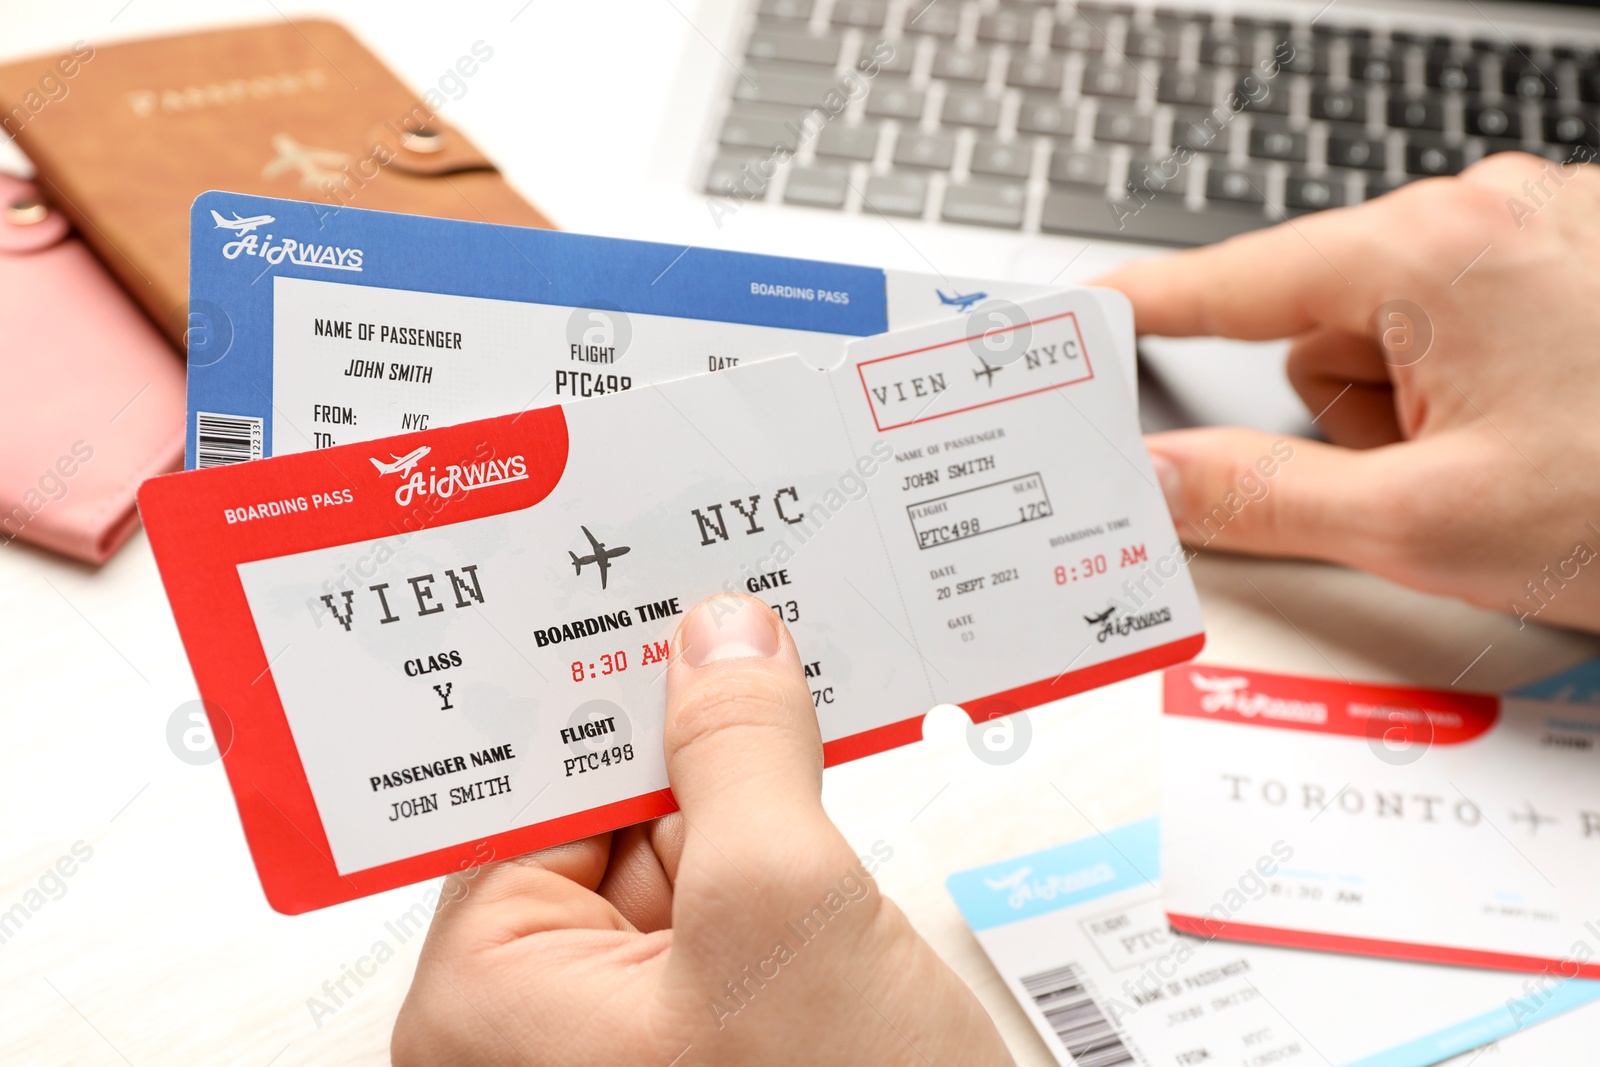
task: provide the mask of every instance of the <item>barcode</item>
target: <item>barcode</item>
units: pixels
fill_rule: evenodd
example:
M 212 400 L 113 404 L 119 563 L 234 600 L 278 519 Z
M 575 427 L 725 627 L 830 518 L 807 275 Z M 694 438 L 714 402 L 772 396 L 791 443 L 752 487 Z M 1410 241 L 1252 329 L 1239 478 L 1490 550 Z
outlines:
M 1021 979 L 1022 983 L 1078 1067 L 1116 1067 L 1137 1063 L 1134 1055 L 1123 1042 L 1116 1028 L 1093 999 L 1086 987 L 1080 966 L 1074 963 Z
M 197 412 L 196 441 L 196 468 L 216 467 L 261 458 L 263 454 L 264 420 L 258 417 Z

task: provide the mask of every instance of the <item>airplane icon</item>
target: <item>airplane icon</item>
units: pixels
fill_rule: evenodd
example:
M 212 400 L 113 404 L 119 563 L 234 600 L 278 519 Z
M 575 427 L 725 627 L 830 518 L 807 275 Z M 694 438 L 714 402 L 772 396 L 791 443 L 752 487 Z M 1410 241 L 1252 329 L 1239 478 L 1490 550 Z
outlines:
M 397 472 L 403 479 L 407 478 L 420 461 L 424 457 L 431 451 L 431 446 L 422 446 L 404 456 L 397 456 L 391 453 L 392 462 L 386 463 L 375 457 L 368 457 L 381 476 Z
M 248 217 L 241 217 L 236 211 L 231 220 L 225 218 L 217 211 L 213 209 L 211 214 L 215 222 L 216 228 L 223 228 L 233 230 L 242 236 L 251 232 L 261 226 L 275 221 L 275 217 L 265 214 Z
M 1105 611 L 1098 615 L 1092 616 L 1084 616 L 1085 622 L 1091 626 L 1099 625 L 1107 621 L 1116 610 L 1116 606 L 1112 606 Z
M 630 551 L 630 546 L 623 546 L 613 549 L 607 549 L 604 543 L 600 541 L 584 526 L 580 528 L 594 550 L 592 555 L 580 557 L 574 552 L 568 551 L 576 573 L 581 576 L 583 566 L 594 562 L 598 566 L 602 589 L 606 589 L 609 561 Z
M 958 293 L 954 296 L 948 296 L 941 290 L 935 289 L 942 304 L 955 307 L 964 312 L 970 310 L 972 305 L 988 296 L 986 292 L 980 292 L 964 295 Z
M 341 168 L 347 167 L 352 161 L 350 156 L 342 152 L 303 145 L 286 133 L 273 135 L 272 144 L 276 154 L 261 171 L 261 178 L 272 179 L 291 170 L 299 171 L 302 188 L 321 189 L 326 182 L 338 180 L 342 174 Z
M 1542 815 L 1530 802 L 1526 802 L 1525 808 L 1521 811 L 1513 811 L 1510 816 L 1513 822 L 1528 822 L 1530 836 L 1536 835 L 1541 824 L 1555 824 L 1558 820 L 1553 817 Z
M 1031 872 L 1031 867 L 1024 866 L 1003 877 L 993 879 L 986 877 L 982 879 L 991 890 L 1000 891 L 1018 888 Z
M 992 377 L 1001 370 L 1004 369 L 1003 366 L 992 366 L 985 362 L 982 370 L 973 370 L 975 379 L 982 378 L 986 380 L 986 383 L 992 387 Z

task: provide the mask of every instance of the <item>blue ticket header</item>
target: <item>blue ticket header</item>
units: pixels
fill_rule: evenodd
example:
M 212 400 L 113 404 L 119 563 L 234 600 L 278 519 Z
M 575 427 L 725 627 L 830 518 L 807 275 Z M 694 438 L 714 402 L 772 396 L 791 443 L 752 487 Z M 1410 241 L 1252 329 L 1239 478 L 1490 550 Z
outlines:
M 262 418 L 270 428 L 273 390 L 273 278 L 292 277 L 363 286 L 743 324 L 861 337 L 887 330 L 885 274 L 874 268 L 373 211 L 213 191 L 198 196 L 191 209 L 188 462 L 194 466 L 196 410 Z

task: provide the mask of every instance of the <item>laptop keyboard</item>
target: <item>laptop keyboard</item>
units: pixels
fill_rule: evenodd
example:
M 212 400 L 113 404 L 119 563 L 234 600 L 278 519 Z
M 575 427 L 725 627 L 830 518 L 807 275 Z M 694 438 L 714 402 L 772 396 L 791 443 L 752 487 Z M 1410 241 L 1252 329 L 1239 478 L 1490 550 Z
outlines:
M 1520 148 L 1558 161 L 1595 154 L 1600 86 L 1600 38 L 1549 45 L 1504 37 L 1485 21 L 1476 35 L 1363 24 L 1328 8 L 1312 21 L 1169 7 L 978 0 L 757 0 L 703 188 L 713 196 L 1018 230 L 1185 245 L 1208 243 L 1305 213 L 1361 202 L 1421 177 L 1452 174 L 1492 152 Z

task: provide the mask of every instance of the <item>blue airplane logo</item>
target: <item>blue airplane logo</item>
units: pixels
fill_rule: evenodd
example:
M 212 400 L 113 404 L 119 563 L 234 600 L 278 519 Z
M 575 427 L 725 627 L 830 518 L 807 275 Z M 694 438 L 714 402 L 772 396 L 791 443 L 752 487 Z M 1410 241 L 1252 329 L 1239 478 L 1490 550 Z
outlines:
M 937 294 L 942 304 L 955 307 L 964 312 L 969 311 L 972 305 L 988 296 L 986 292 L 977 292 L 965 295 L 960 294 L 949 296 L 936 289 Z

